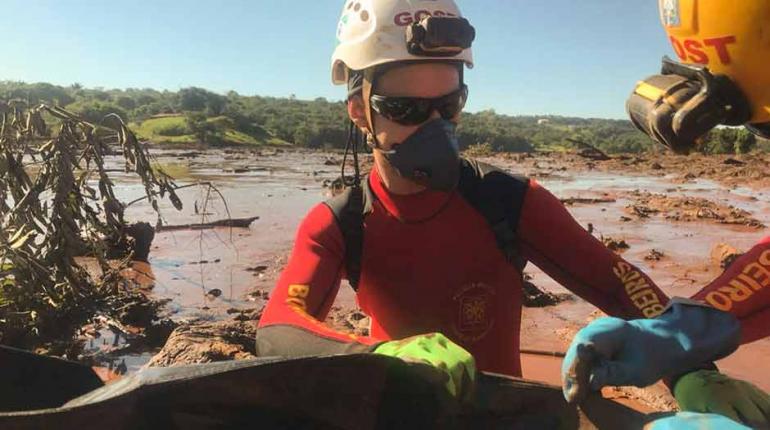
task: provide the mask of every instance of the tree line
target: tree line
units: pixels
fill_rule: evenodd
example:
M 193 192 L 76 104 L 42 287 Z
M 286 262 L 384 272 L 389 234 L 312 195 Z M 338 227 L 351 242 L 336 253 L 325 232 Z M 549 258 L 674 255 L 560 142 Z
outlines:
M 162 91 L 146 88 L 113 89 L 85 88 L 81 85 L 59 86 L 46 83 L 31 83 L 0 81 L 0 99 L 23 99 L 31 104 L 44 103 L 58 105 L 80 114 L 90 121 L 98 123 L 108 114 L 115 113 L 129 123 L 137 124 L 160 115 L 182 115 L 186 117 L 186 130 L 168 130 L 169 133 L 186 133 L 198 136 L 205 142 L 222 143 L 223 139 L 217 136 L 217 125 L 224 122 L 236 130 L 247 135 L 262 138 L 269 136 L 300 147 L 313 148 L 343 148 L 347 138 L 347 116 L 345 102 L 318 98 L 314 100 L 299 100 L 294 97 L 282 98 L 241 95 L 233 91 L 221 94 L 195 87 L 184 88 L 178 91 Z M 495 152 L 559 151 L 574 148 L 574 141 L 584 142 L 609 153 L 635 153 L 657 150 L 656 146 L 648 137 L 637 131 L 629 121 L 621 120 L 576 118 L 556 116 L 513 116 L 498 114 L 493 109 L 474 113 L 464 113 L 458 134 L 462 150 L 475 146 Z M 702 148 L 705 153 L 746 153 L 757 146 L 757 139 L 743 129 L 719 128 L 706 137 Z M 219 121 L 206 123 L 213 118 Z

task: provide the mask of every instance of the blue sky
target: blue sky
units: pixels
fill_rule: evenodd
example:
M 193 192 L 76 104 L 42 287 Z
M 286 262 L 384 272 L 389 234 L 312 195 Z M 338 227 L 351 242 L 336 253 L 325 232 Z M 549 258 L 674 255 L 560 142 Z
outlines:
M 89 87 L 121 88 L 144 87 L 175 90 L 188 86 L 198 86 L 222 93 L 233 90 L 246 95 L 296 96 L 304 100 L 323 96 L 334 101 L 344 96 L 344 89 L 330 85 L 329 58 L 334 47 L 336 26 L 343 0 L 225 0 L 217 1 L 181 0 L 134 0 L 116 3 L 99 0 L 2 0 L 0 22 L 6 40 L 0 46 L 0 80 L 42 81 L 65 85 L 77 82 Z M 466 75 L 471 91 L 468 109 L 474 111 L 491 108 L 505 114 L 551 114 L 590 117 L 625 118 L 624 101 L 637 80 L 658 72 L 661 55 L 672 53 L 658 19 L 657 0 L 457 0 L 464 14 L 478 30 L 474 48 L 476 67 Z

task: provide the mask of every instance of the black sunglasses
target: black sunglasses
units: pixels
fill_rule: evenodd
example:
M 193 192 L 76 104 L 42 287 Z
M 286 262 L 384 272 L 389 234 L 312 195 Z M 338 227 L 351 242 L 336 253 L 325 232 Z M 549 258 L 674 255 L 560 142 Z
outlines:
M 385 96 L 373 94 L 370 98 L 370 103 L 373 110 L 387 119 L 403 125 L 417 125 L 426 122 L 430 117 L 433 111 L 438 111 L 443 119 L 448 120 L 453 118 L 462 111 L 468 96 L 468 85 L 462 85 L 458 90 L 449 94 L 435 98 L 401 97 Z

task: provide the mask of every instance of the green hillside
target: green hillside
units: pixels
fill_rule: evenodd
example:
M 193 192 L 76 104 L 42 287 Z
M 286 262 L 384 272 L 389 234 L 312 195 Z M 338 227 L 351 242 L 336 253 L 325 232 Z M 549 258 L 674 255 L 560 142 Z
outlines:
M 241 95 L 233 91 L 223 95 L 195 87 L 185 88 L 175 92 L 149 89 L 88 89 L 76 84 L 65 87 L 42 83 L 29 84 L 21 82 L 0 81 L 0 99 L 22 99 L 32 104 L 41 103 L 56 104 L 78 113 L 93 123 L 100 123 L 108 113 L 115 113 L 129 123 L 141 138 L 155 144 L 201 144 L 205 146 L 240 145 L 290 145 L 307 148 L 343 148 L 347 139 L 347 115 L 345 102 L 323 99 L 307 100 Z M 609 153 L 642 152 L 659 149 L 647 136 L 639 132 L 626 120 L 531 115 L 525 116 L 501 115 L 492 110 L 464 114 L 457 134 L 462 149 L 474 148 L 485 151 L 501 152 L 563 151 L 574 150 L 577 142 L 592 145 Z M 706 153 L 745 152 L 753 148 L 766 149 L 768 142 L 758 141 L 743 129 L 717 128 L 708 135 L 702 150 Z

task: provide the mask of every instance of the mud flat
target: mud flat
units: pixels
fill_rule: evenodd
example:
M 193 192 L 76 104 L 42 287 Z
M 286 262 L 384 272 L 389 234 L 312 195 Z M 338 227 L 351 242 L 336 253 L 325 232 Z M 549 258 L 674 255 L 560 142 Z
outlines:
M 508 170 L 533 177 L 562 199 L 579 222 L 598 236 L 627 244 L 623 257 L 644 270 L 670 296 L 690 296 L 721 273 L 720 263 L 711 261 L 712 249 L 721 242 L 743 251 L 770 233 L 770 180 L 766 171 L 770 157 L 753 159 L 733 157 L 617 156 L 605 161 L 589 160 L 573 154 L 503 155 L 483 160 Z M 180 185 L 209 181 L 215 183 L 227 202 L 227 211 L 219 197 L 208 196 L 204 188 L 192 187 L 179 193 L 186 205 L 182 212 L 161 208 L 167 224 L 188 224 L 227 218 L 260 217 L 247 228 L 158 232 L 150 257 L 156 279 L 153 296 L 170 301 L 166 308 L 170 318 L 185 327 L 205 324 L 254 324 L 287 259 L 298 223 L 310 208 L 326 198 L 329 186 L 338 175 L 341 155 L 316 152 L 259 152 L 230 150 L 189 153 L 155 152 L 158 161 L 176 171 Z M 530 264 L 525 270 L 536 287 L 545 292 L 545 307 L 525 308 L 522 325 L 522 348 L 543 352 L 563 352 L 576 331 L 589 321 L 601 315 L 593 306 L 577 298 Z M 756 358 L 770 356 L 770 339 L 742 347 L 736 354 L 718 364 L 725 373 L 754 382 L 770 392 L 770 363 Z M 363 335 L 368 329 L 367 318 L 355 308 L 353 292 L 343 285 L 328 322 L 336 327 Z M 671 403 L 664 390 L 659 387 L 640 393 L 621 392 L 618 396 L 650 397 L 648 403 L 662 409 Z M 541 379 L 553 378 L 558 369 L 551 360 L 544 364 L 535 359 L 526 372 Z M 172 364 L 176 357 L 186 356 L 185 360 L 211 360 L 211 356 L 164 352 L 153 364 Z M 155 221 L 151 209 L 141 203 L 131 207 L 127 213 L 132 220 Z M 130 200 L 142 194 L 139 183 L 121 182 L 120 198 Z M 127 356 L 129 371 L 146 364 L 157 350 Z M 187 331 L 200 339 L 194 328 Z

